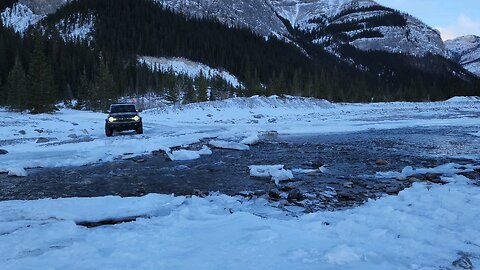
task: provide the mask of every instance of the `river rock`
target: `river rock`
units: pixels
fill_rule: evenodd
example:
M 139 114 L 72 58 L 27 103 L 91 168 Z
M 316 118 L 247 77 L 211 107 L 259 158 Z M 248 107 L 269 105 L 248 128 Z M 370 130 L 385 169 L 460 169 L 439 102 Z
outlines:
M 8 154 L 8 151 L 3 149 L 0 149 L 0 155 L 4 155 Z
M 269 191 L 268 195 L 270 199 L 277 200 L 281 199 L 281 194 L 279 190 L 273 189 Z
M 132 160 L 136 163 L 142 163 L 146 162 L 146 159 L 142 158 L 133 158 Z
M 440 184 L 444 184 L 449 183 L 441 179 L 441 174 L 435 174 L 429 173 L 425 175 L 426 180 L 427 180 L 433 183 Z
M 42 133 L 45 131 L 41 129 L 36 129 L 34 130 L 38 133 Z
M 385 192 L 389 195 L 398 195 L 398 193 L 403 189 L 400 187 L 387 187 L 385 190 Z
M 268 122 L 271 123 L 276 123 L 277 121 L 277 119 L 276 118 L 275 118 L 268 119 Z
M 464 256 L 462 256 L 462 257 L 453 262 L 452 265 L 459 268 L 466 269 L 474 269 L 474 267 L 471 261 L 468 257 Z
M 289 184 L 283 185 L 279 188 L 279 190 L 284 192 L 288 192 L 296 188 L 296 186 L 292 184 L 288 183 Z
M 79 137 L 75 134 L 71 134 L 67 136 L 72 139 L 76 139 Z
M 38 138 L 36 142 L 37 143 L 46 143 L 50 141 L 49 139 L 41 137 L 42 138 Z
M 204 192 L 198 189 L 194 189 L 193 191 L 193 195 L 195 196 L 204 198 L 208 196 L 209 194 L 206 192 Z
M 474 180 L 480 177 L 480 175 L 478 171 L 475 171 L 471 172 L 463 172 L 458 174 L 466 177 L 470 179 L 470 180 Z
M 290 191 L 287 198 L 288 201 L 301 201 L 305 199 L 305 197 L 303 193 L 298 189 L 293 189 L 295 190 Z
M 345 182 L 344 184 L 343 182 L 343 187 L 346 188 L 353 188 L 354 183 L 352 182 Z
M 26 135 L 26 131 L 25 130 L 21 130 L 20 129 L 19 134 L 24 135 Z
M 385 166 L 389 164 L 388 161 L 382 159 L 378 159 L 375 163 L 377 164 L 375 165 L 381 166 Z

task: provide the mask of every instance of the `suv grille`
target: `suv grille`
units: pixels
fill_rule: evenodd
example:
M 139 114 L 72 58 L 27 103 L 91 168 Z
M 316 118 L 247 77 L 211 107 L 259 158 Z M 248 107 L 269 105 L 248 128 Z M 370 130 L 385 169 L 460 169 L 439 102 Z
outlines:
M 115 122 L 132 122 L 133 120 L 133 119 L 129 117 L 130 118 L 117 118 L 117 121 Z

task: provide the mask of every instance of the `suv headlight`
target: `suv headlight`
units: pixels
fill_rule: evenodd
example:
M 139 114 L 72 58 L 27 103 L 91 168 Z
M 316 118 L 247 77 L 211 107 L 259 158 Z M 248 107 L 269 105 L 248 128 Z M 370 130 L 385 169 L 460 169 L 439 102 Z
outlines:
M 137 122 L 140 121 L 140 117 L 138 116 L 134 116 L 132 119 Z
M 110 122 L 115 122 L 117 119 L 113 117 L 109 117 L 108 120 Z

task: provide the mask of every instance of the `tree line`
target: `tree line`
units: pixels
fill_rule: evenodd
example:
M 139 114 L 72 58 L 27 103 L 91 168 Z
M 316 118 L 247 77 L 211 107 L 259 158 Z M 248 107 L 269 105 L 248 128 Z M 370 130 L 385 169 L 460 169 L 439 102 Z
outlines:
M 0 24 L 0 105 L 6 105 L 16 110 L 30 109 L 34 112 L 50 111 L 56 101 L 77 99 L 79 108 L 97 109 L 102 110 L 118 97 L 137 95 L 153 92 L 163 96 L 172 103 L 194 102 L 240 96 L 284 94 L 309 96 L 338 101 L 438 100 L 461 94 L 479 94 L 478 80 L 470 76 L 458 77 L 444 70 L 462 70 L 444 59 L 432 56 L 421 58 L 377 52 L 362 52 L 346 45 L 341 49 L 344 57 L 355 60 L 357 66 L 340 60 L 309 40 L 309 35 L 291 29 L 294 43 L 286 43 L 273 37 L 265 38 L 254 34 L 251 30 L 226 26 L 212 18 L 193 18 L 174 12 L 148 0 L 79 0 L 70 2 L 55 13 L 50 15 L 37 26 L 20 35 Z M 138 56 L 182 57 L 217 68 L 227 70 L 242 81 L 244 88 L 235 88 L 220 77 L 209 77 L 202 73 L 197 79 L 169 71 L 157 71 L 138 63 Z M 59 25 L 60 21 L 84 22 L 94 17 L 93 40 L 67 39 L 61 35 L 68 27 Z

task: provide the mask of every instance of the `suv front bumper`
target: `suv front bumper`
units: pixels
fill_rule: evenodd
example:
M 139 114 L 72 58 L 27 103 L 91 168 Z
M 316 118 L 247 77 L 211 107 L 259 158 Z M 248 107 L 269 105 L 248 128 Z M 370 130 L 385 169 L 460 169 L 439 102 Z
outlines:
M 140 128 L 142 125 L 142 121 L 134 122 L 136 121 L 132 121 L 130 122 L 107 122 L 106 125 L 108 127 L 115 131 L 116 131 L 135 130 Z

